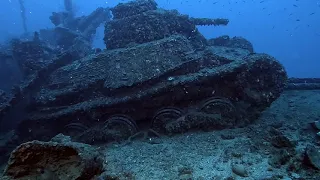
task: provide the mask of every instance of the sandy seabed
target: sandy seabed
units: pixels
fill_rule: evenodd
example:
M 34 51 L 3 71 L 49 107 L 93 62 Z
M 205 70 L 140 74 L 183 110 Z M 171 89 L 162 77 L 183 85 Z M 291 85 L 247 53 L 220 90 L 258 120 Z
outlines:
M 155 180 L 176 179 L 199 179 L 208 180 L 231 179 L 263 180 L 272 179 L 320 179 L 320 172 L 302 164 L 305 149 L 307 145 L 311 145 L 319 147 L 320 142 L 316 135 L 316 131 L 311 128 L 310 123 L 316 120 L 320 119 L 320 91 L 287 91 L 268 108 L 254 124 L 244 128 L 232 129 L 210 132 L 200 132 L 188 133 L 171 137 L 154 138 L 150 138 L 122 144 L 114 144 L 104 147 L 108 166 L 107 173 L 121 178 L 119 179 L 131 179 L 144 180 L 151 179 Z M 277 147 L 270 141 L 270 137 L 274 131 L 279 132 L 294 144 L 294 148 L 281 147 Z

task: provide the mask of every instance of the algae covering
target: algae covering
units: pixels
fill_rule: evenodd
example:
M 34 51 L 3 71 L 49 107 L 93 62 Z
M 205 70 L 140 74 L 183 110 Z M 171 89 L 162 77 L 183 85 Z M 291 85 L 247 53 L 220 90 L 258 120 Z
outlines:
M 18 121 L 17 130 L 21 136 L 27 139 L 49 138 L 60 132 L 64 132 L 64 127 L 75 122 L 89 128 L 104 122 L 114 115 L 126 115 L 125 121 L 133 121 L 153 129 L 163 130 L 167 126 L 160 109 L 167 108 L 166 113 L 172 113 L 172 107 L 179 108 L 179 117 L 194 111 L 202 113 L 222 115 L 219 122 L 230 121 L 220 128 L 243 126 L 251 122 L 278 97 L 284 89 L 287 78 L 285 70 L 279 62 L 269 55 L 254 53 L 252 45 L 242 38 L 233 39 L 223 38 L 208 41 L 197 29 L 196 25 L 228 25 L 228 19 L 191 18 L 174 10 L 158 9 L 155 1 L 147 0 L 120 4 L 111 9 L 114 19 L 106 21 L 105 30 L 105 41 L 107 49 L 100 52 L 93 53 L 83 48 L 87 41 L 87 30 L 83 30 L 80 35 L 67 28 L 73 20 L 63 21 L 65 28 L 57 27 L 51 33 L 63 34 L 70 43 L 64 43 L 65 50 L 61 52 L 56 49 L 49 51 L 41 42 L 36 33 L 33 41 L 23 42 L 15 42 L 14 50 L 24 48 L 23 52 L 29 51 L 37 53 L 27 55 L 35 56 L 31 62 L 20 63 L 22 67 L 29 66 L 26 79 L 2 108 L 2 113 L 4 118 L 17 107 L 24 103 L 25 111 L 25 116 Z M 97 9 L 91 16 L 76 21 L 79 27 L 84 27 L 84 23 L 93 18 L 104 19 L 99 16 L 101 9 Z M 21 53 L 16 55 L 20 59 L 26 57 Z M 37 60 L 41 59 L 42 64 L 38 64 Z M 228 40 L 227 44 L 223 44 L 223 40 Z M 191 129 L 198 125 L 192 125 Z
M 13 127 L 14 141 L 5 142 L 11 146 L 2 151 L 6 155 L 14 145 L 33 140 L 47 141 L 60 133 L 70 136 L 71 140 L 94 145 L 126 140 L 130 142 L 140 135 L 146 140 L 150 134 L 158 137 L 196 130 L 217 130 L 247 126 L 257 119 L 280 95 L 284 91 L 288 76 L 283 66 L 273 57 L 267 54 L 255 53 L 250 42 L 240 37 L 231 38 L 226 36 L 208 40 L 198 31 L 197 26 L 204 25 L 228 25 L 229 19 L 196 18 L 181 14 L 175 10 L 158 9 L 156 2 L 152 0 L 139 0 L 120 4 L 111 9 L 99 8 L 88 16 L 79 18 L 69 17 L 70 13 L 53 13 L 50 19 L 56 27 L 50 30 L 44 30 L 34 34 L 34 39 L 27 41 L 17 40 L 13 42 L 12 52 L 5 52 L 13 55 L 24 77 L 23 82 L 10 94 L 1 93 L 1 103 L 0 112 L 3 128 L 9 129 Z M 25 163 L 13 164 L 20 159 L 14 156 L 24 148 L 34 148 L 52 152 L 70 151 L 75 164 L 80 164 L 79 170 L 85 174 L 85 162 L 76 148 L 68 142 L 61 144 L 33 141 L 21 145 L 11 154 L 10 163 L 4 174 L 12 177 L 37 174 L 38 170 L 50 173 L 57 170 L 48 168 L 46 163 L 39 160 L 40 168 L 34 167 L 28 172 L 12 172 L 17 168 L 21 168 Z M 90 45 L 95 30 L 101 22 L 105 23 L 104 41 L 107 49 L 92 49 Z M 100 174 L 101 162 L 90 156 L 89 160 L 94 162 L 98 170 L 87 176 L 91 178 Z M 22 113 L 14 122 L 8 123 L 19 109 Z M 54 172 L 60 178 L 61 174 Z M 114 15 L 111 19 L 110 12 Z

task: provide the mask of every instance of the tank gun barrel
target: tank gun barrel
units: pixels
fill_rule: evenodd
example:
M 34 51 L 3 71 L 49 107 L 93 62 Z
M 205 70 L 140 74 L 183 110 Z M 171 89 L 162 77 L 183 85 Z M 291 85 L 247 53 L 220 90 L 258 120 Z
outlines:
M 228 25 L 229 21 L 228 19 L 222 18 L 217 18 L 213 19 L 209 18 L 189 18 L 193 23 L 193 24 L 201 26 L 209 25 L 208 26 L 212 25 L 216 26 L 223 25 Z

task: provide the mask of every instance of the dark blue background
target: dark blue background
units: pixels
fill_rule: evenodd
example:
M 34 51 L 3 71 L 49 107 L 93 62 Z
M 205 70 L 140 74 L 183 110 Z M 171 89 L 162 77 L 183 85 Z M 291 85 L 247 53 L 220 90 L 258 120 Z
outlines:
M 160 7 L 168 9 L 178 9 L 181 13 L 188 14 L 195 17 L 210 17 L 208 18 L 222 17 L 230 19 L 230 24 L 226 27 L 200 27 L 201 32 L 208 38 L 226 34 L 233 36 L 243 36 L 252 42 L 257 52 L 264 52 L 274 56 L 284 64 L 290 76 L 303 77 L 320 77 L 320 0 L 217 0 L 156 0 Z M 48 18 L 53 11 L 59 11 L 63 10 L 63 0 L 25 0 L 25 5 L 27 12 L 27 23 L 29 31 L 35 31 L 41 28 L 50 28 L 52 25 Z M 0 40 L 3 41 L 11 37 L 17 36 L 23 33 L 20 15 L 18 0 L 1 0 L 0 5 Z M 91 12 L 99 6 L 113 6 L 120 2 L 127 2 L 119 0 L 74 0 L 77 15 L 85 15 Z M 103 27 L 101 27 L 98 32 L 95 44 L 96 47 L 104 47 L 102 40 L 103 32 Z

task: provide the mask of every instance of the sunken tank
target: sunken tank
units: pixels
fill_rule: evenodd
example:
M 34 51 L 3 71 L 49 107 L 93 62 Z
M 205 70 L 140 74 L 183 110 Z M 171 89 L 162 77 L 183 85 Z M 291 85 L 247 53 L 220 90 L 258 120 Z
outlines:
M 114 19 L 106 23 L 104 39 L 107 49 L 97 54 L 90 55 L 54 70 L 46 78 L 42 83 L 38 91 L 32 94 L 31 100 L 28 106 L 26 118 L 18 126 L 18 132 L 25 137 L 40 139 L 49 138 L 61 132 L 68 134 L 81 141 L 91 143 L 131 137 L 141 130 L 148 130 L 155 134 L 162 133 L 179 133 L 194 129 L 215 129 L 232 128 L 246 125 L 256 119 L 262 111 L 268 107 L 280 94 L 284 89 L 287 76 L 283 66 L 274 58 L 266 54 L 253 53 L 245 49 L 220 46 L 209 46 L 207 41 L 197 30 L 196 25 L 228 25 L 228 19 L 191 18 L 176 11 L 158 9 L 156 3 L 152 0 L 144 0 L 120 4 L 112 9 Z

